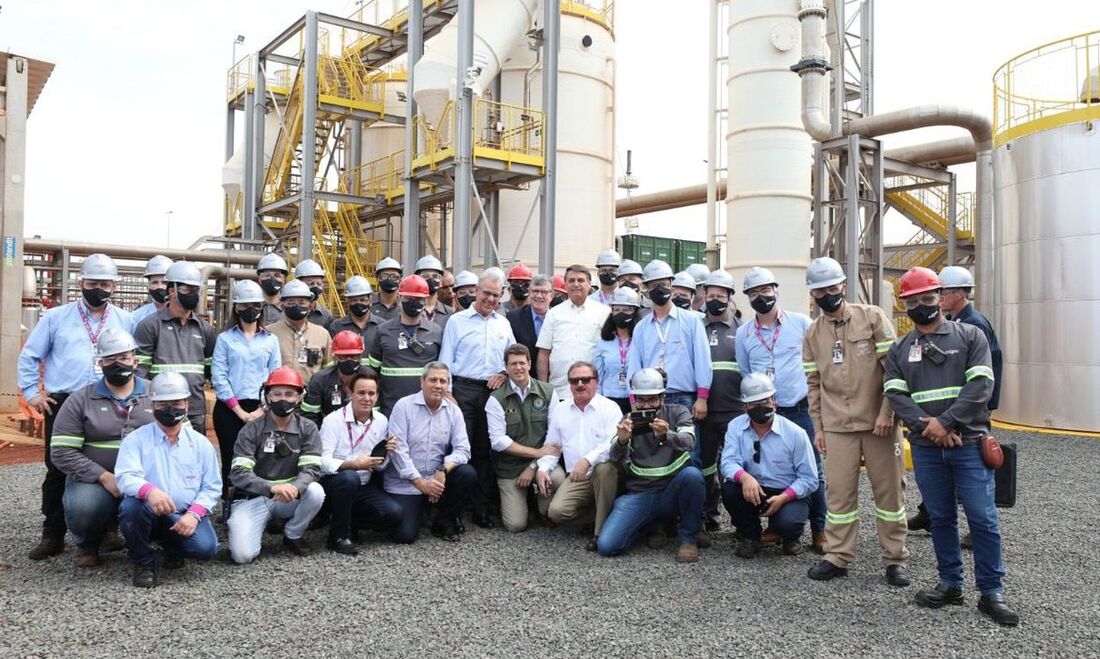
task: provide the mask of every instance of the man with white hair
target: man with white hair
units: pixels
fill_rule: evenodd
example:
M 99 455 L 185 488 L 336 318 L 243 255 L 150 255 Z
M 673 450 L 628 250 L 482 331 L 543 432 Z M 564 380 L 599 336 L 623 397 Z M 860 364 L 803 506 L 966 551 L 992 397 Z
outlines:
M 553 285 L 550 277 L 540 273 L 534 275 L 530 282 L 529 292 L 530 302 L 523 307 L 508 311 L 506 315 L 517 342 L 527 347 L 532 357 L 532 376 L 538 379 L 545 380 L 545 374 L 539 373 L 533 357 L 538 354 L 537 341 L 551 304 L 553 293 Z

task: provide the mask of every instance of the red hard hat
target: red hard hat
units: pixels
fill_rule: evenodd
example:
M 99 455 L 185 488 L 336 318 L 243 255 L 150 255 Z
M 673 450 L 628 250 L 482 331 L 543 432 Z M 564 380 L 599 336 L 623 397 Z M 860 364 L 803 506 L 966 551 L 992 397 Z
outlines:
M 899 294 L 902 298 L 940 289 L 942 287 L 938 276 L 933 270 L 924 267 L 916 266 L 907 271 L 901 278 Z
M 359 333 L 348 330 L 343 330 L 336 334 L 331 345 L 331 352 L 335 355 L 361 355 L 364 350 L 364 346 L 362 337 Z
M 564 277 L 561 275 L 553 275 L 552 280 L 552 284 L 554 292 L 568 293 Z
M 424 278 L 418 275 L 413 274 L 405 277 L 401 280 L 398 290 L 399 296 L 428 298 L 430 293 L 428 284 Z
M 510 269 L 507 276 L 507 280 L 532 280 L 533 274 L 531 270 L 521 262 Z
M 289 386 L 294 387 L 300 390 L 304 390 L 305 384 L 299 373 L 290 366 L 281 366 L 270 373 L 264 384 L 265 389 L 275 386 Z

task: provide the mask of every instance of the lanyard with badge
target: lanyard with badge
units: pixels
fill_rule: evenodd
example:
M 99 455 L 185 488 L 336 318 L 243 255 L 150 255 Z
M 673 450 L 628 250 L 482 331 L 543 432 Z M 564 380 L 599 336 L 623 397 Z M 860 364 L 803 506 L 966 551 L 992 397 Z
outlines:
M 663 330 L 660 321 L 654 316 L 653 321 L 657 338 L 661 346 L 658 352 L 658 358 L 655 366 L 660 369 L 664 369 L 664 358 L 666 354 L 666 346 L 671 325 L 672 317 L 670 313 L 665 320 L 666 323 Z
M 632 342 L 632 338 L 627 340 L 624 345 L 624 343 L 621 338 L 617 336 L 616 339 L 618 346 L 618 350 L 620 357 L 620 369 L 618 377 L 619 384 L 622 388 L 627 386 L 627 355 Z
M 777 316 L 773 337 L 770 346 L 765 341 L 760 330 L 761 327 L 758 319 L 754 321 L 756 337 L 760 343 L 769 353 L 770 357 L 770 362 L 765 374 L 774 381 L 775 375 L 775 350 L 781 330 L 781 320 Z
M 105 308 L 97 327 L 94 332 L 88 317 L 83 307 L 78 305 L 77 308 L 93 349 L 92 366 L 95 373 L 98 377 L 102 375 L 102 369 L 99 360 L 96 356 L 98 339 L 104 328 L 109 316 L 110 311 L 110 307 Z
M 349 444 L 351 449 L 351 455 L 354 455 L 356 450 L 369 432 L 373 423 L 373 417 L 366 421 L 364 430 L 359 434 L 358 438 L 353 438 L 352 429 L 353 421 L 346 421 L 346 426 Z

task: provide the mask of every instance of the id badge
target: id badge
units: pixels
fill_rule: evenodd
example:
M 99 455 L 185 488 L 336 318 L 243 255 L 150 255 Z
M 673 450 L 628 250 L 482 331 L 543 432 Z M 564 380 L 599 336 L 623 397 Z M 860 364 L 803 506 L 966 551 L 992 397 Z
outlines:
M 399 350 L 404 350 L 408 348 L 408 341 L 407 337 L 403 334 L 399 334 L 397 338 L 397 346 Z
M 92 357 L 92 366 L 94 373 L 97 378 L 102 377 L 103 373 L 102 367 L 100 361 L 99 357 Z
M 624 370 L 620 370 L 618 377 L 618 382 L 621 387 L 627 387 L 627 372 Z
M 766 375 L 774 382 L 775 376 L 775 368 L 773 363 L 767 367 L 766 371 Z
M 659 351 L 657 361 L 655 367 L 659 369 L 664 369 L 664 363 L 665 351 L 663 348 Z
M 718 342 L 717 329 L 713 329 L 710 334 L 709 345 L 713 347 L 718 346 Z
M 341 392 L 336 388 L 334 388 L 331 394 L 331 405 L 335 407 L 340 407 L 343 403 Z
M 834 345 L 832 349 L 832 364 L 842 364 L 844 360 L 843 355 L 842 344 L 838 341 Z
M 913 363 L 920 362 L 922 358 L 922 351 L 921 344 L 914 342 L 911 346 L 909 352 L 908 358 L 908 362 Z
M 297 359 L 298 363 L 303 365 L 308 363 L 308 351 L 306 347 L 301 347 L 298 352 Z
M 264 440 L 263 450 L 264 453 L 274 453 L 275 449 L 275 438 L 270 436 Z

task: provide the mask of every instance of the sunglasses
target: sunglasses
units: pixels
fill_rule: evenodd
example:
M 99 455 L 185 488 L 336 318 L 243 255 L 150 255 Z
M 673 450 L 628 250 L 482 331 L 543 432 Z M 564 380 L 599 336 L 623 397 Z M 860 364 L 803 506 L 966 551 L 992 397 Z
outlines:
M 759 439 L 754 441 L 753 446 L 754 452 L 752 458 L 755 463 L 759 464 L 761 457 L 761 444 Z
M 581 385 L 587 385 L 591 382 L 597 378 L 590 376 L 582 376 L 580 377 L 576 377 L 568 378 L 569 383 L 574 386 Z

